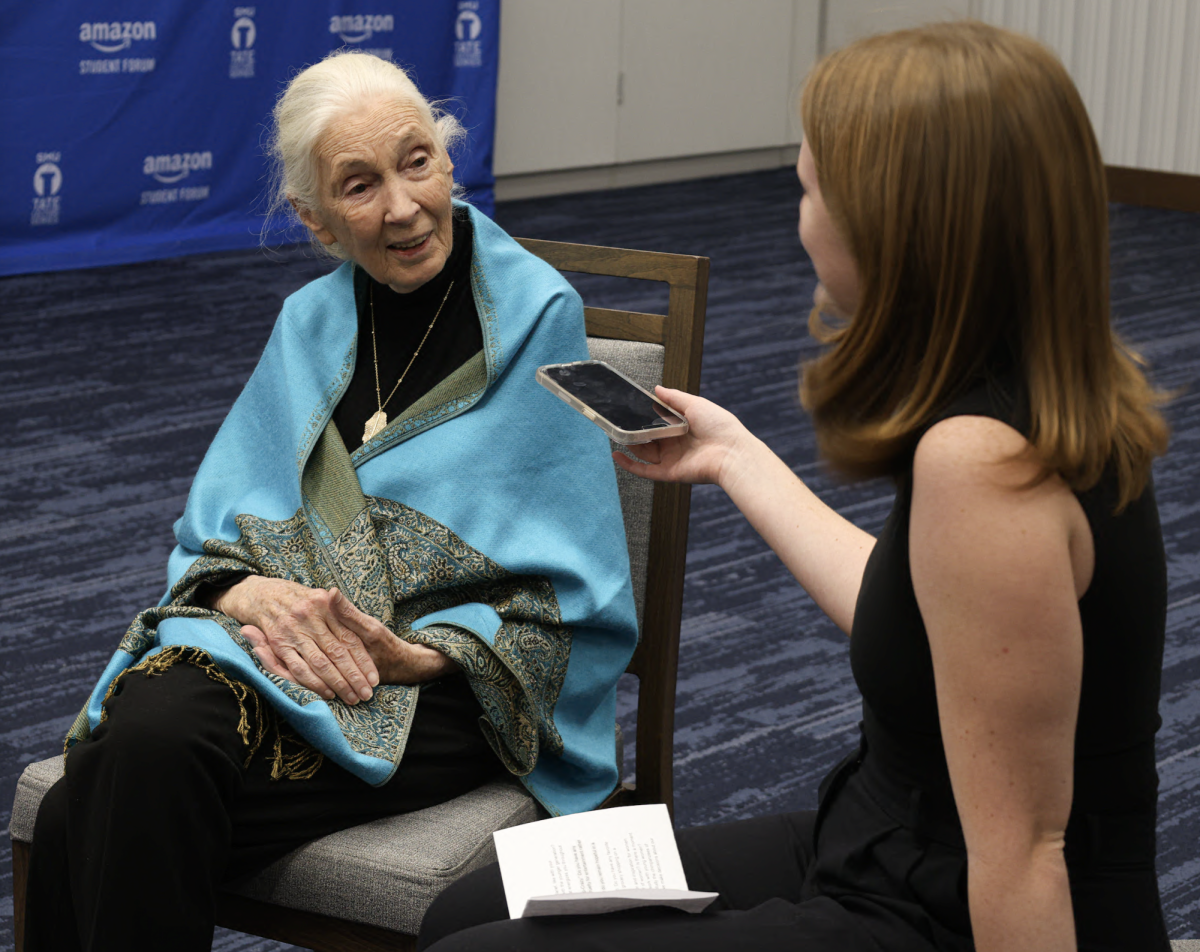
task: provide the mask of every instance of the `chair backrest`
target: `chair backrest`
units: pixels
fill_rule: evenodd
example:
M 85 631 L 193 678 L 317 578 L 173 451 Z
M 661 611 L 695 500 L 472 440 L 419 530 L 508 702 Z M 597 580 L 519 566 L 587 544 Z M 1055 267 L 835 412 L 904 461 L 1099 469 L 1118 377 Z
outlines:
M 627 670 L 639 678 L 636 742 L 635 784 L 624 784 L 610 801 L 625 803 L 664 803 L 673 811 L 673 741 L 675 696 L 690 495 L 689 485 L 647 482 L 617 470 L 641 633 L 640 643 Z M 709 259 L 704 257 L 620 249 L 519 238 L 519 244 L 560 270 L 665 282 L 670 286 L 667 315 L 624 311 L 584 306 L 592 357 L 605 360 L 645 386 L 661 385 L 698 394 L 704 329 Z

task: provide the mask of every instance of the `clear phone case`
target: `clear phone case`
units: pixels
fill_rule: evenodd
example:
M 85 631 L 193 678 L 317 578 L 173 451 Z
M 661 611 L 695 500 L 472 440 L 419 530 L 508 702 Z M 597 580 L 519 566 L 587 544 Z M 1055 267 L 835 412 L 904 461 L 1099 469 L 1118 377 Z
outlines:
M 624 429 L 614 423 L 597 410 L 563 387 L 549 375 L 547 371 L 578 366 L 600 366 L 643 394 L 658 407 L 675 419 L 680 415 L 617 369 L 602 361 L 589 360 L 559 364 L 545 365 L 537 369 L 536 378 L 540 384 L 597 425 L 614 441 L 622 445 L 637 445 L 660 439 L 681 435 L 688 431 L 687 421 L 642 429 Z

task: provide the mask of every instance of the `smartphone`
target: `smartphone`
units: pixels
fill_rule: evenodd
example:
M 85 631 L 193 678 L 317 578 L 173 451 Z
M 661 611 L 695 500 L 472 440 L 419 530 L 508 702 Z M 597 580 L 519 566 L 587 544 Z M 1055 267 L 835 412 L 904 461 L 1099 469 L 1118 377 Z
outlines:
M 604 430 L 612 440 L 623 445 L 634 445 L 687 433 L 688 422 L 651 394 L 614 368 L 602 361 L 590 360 L 541 366 L 535 371 L 538 382 Z

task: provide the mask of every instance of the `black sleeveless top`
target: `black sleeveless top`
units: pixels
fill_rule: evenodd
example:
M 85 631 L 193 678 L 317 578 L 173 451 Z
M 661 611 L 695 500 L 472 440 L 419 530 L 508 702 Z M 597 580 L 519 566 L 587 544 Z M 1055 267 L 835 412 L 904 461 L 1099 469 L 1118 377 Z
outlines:
M 1117 482 L 1111 466 L 1094 488 L 1077 494 L 1094 538 L 1095 568 L 1089 588 L 1079 602 L 1083 637 L 1082 689 L 1075 745 L 1073 809 L 1067 831 L 1067 864 L 1102 852 L 1153 863 L 1153 831 L 1158 782 L 1153 741 L 1161 722 L 1158 711 L 1165 628 L 1167 577 L 1160 523 L 1152 485 L 1116 516 Z M 957 824 L 940 730 L 930 649 L 913 588 L 909 560 L 909 532 L 912 491 L 912 460 L 898 479 L 895 503 L 867 564 L 856 607 L 850 651 L 853 674 L 862 693 L 865 743 L 881 768 L 904 785 L 924 792 L 927 804 L 940 804 L 944 822 Z M 1007 377 L 991 377 L 953 404 L 933 422 L 959 414 L 996 418 L 1028 434 L 1028 416 L 1020 389 Z

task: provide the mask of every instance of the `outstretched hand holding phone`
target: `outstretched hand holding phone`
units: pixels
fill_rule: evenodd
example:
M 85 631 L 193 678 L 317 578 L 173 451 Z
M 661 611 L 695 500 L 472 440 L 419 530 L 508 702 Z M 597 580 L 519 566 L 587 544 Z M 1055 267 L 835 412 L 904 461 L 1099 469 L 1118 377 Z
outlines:
M 850 632 L 863 569 L 876 540 L 823 503 L 766 444 L 753 435 L 732 413 L 706 399 L 677 390 L 656 387 L 656 397 L 685 418 L 690 429 L 684 434 L 631 447 L 638 460 L 614 452 L 615 463 L 632 474 L 657 481 L 718 484 L 823 610 L 846 632 Z
M 716 483 L 729 491 L 724 481 L 735 473 L 739 452 L 747 449 L 749 444 L 757 441 L 732 413 L 706 399 L 681 391 L 658 386 L 654 389 L 656 397 L 686 420 L 689 428 L 684 434 L 637 445 L 629 450 L 638 460 L 617 452 L 612 455 L 617 464 L 634 475 L 658 481 L 694 483 Z

